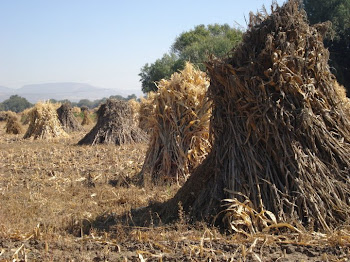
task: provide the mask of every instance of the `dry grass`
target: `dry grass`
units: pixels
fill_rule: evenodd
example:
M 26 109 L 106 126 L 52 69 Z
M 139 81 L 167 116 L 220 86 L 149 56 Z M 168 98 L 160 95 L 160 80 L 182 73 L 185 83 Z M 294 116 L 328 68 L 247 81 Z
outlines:
M 321 258 L 327 261 L 343 261 L 349 253 L 350 238 L 349 231 L 344 228 L 338 229 L 329 234 L 315 234 L 304 231 L 297 232 L 272 228 L 269 232 L 257 232 L 251 235 L 235 234 L 231 235 L 221 234 L 218 230 L 203 223 L 189 224 L 189 217 L 178 206 L 180 219 L 173 224 L 161 224 L 161 218 L 155 213 L 150 213 L 151 223 L 145 227 L 135 226 L 130 211 L 157 201 L 164 201 L 172 197 L 178 188 L 159 186 L 147 190 L 133 185 L 133 178 L 141 169 L 147 145 L 141 144 L 122 146 L 105 145 L 85 146 L 76 146 L 76 142 L 85 134 L 77 133 L 69 137 L 52 141 L 19 139 L 18 136 L 5 134 L 4 127 L 5 123 L 1 123 L 0 130 L 0 216 L 0 261 L 99 261 L 142 261 L 148 259 L 153 261 L 180 260 L 206 261 L 210 260 L 223 261 L 263 261 L 268 257 L 273 261 L 284 258 L 314 261 Z M 129 213 L 127 221 L 119 217 Z

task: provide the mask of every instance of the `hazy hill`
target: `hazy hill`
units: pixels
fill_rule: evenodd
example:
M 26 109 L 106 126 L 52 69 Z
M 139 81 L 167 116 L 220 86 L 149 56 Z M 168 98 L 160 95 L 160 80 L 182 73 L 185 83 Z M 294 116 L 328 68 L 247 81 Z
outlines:
M 14 94 L 14 89 L 8 88 L 9 87 L 0 86 L 0 102 L 2 102 L 2 101 L 7 99 L 12 95 Z
M 40 100 L 44 100 L 53 99 L 60 100 L 67 99 L 73 102 L 77 102 L 82 99 L 86 99 L 93 100 L 100 99 L 104 97 L 108 97 L 112 95 L 117 95 L 119 94 L 117 90 L 98 88 L 88 84 L 80 83 L 64 82 L 66 83 L 50 83 L 42 84 L 26 85 L 21 88 L 17 89 L 12 89 L 4 87 L 0 87 L 0 102 L 7 99 L 11 95 L 16 94 L 27 99 L 29 102 L 34 103 Z

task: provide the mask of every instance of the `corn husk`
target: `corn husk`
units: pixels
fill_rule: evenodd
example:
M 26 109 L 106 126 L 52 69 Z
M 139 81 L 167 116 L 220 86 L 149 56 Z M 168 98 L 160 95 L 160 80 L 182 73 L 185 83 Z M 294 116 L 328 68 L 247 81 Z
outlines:
M 204 73 L 196 69 L 189 63 L 187 63 L 184 70 L 178 73 L 174 73 L 169 80 L 161 80 L 158 84 L 158 91 L 141 102 L 141 109 L 149 112 L 146 118 L 147 124 L 144 124 L 148 130 L 151 138 L 148 150 L 146 156 L 143 169 L 144 180 L 150 178 L 153 183 L 174 182 L 180 182 L 187 179 L 191 171 L 199 165 L 206 156 L 211 148 L 209 138 L 210 104 L 206 96 L 206 92 L 210 81 Z M 140 116 L 145 117 L 144 111 Z

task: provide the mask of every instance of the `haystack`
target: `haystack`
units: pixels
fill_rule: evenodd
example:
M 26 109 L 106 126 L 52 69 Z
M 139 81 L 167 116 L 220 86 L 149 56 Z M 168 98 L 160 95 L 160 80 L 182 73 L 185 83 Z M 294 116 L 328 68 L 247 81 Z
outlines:
M 7 134 L 19 134 L 23 132 L 22 128 L 19 122 L 19 120 L 16 114 L 17 113 L 11 112 L 7 112 L 6 116 L 6 120 L 5 131 Z
M 146 183 L 151 180 L 154 184 L 173 182 L 178 182 L 185 181 L 194 168 L 198 166 L 206 156 L 210 149 L 209 134 L 210 105 L 206 96 L 206 92 L 209 85 L 209 81 L 205 73 L 195 69 L 190 63 L 187 63 L 183 71 L 173 74 L 169 80 L 161 80 L 158 84 L 158 90 L 152 102 L 153 106 L 153 110 L 148 118 L 148 122 L 150 129 L 150 142 L 143 167 L 143 179 Z
M 82 107 L 81 110 L 83 113 L 83 119 L 81 124 L 82 126 L 86 125 L 90 125 L 92 122 L 92 121 L 89 115 L 89 109 L 86 107 Z
M 150 130 L 149 119 L 153 112 L 155 107 L 153 103 L 154 99 L 155 99 L 156 93 L 151 91 L 151 92 L 148 93 L 146 98 L 141 98 L 139 112 L 139 127 L 143 130 L 148 133 Z
M 211 122 L 214 139 L 213 149 L 209 156 L 168 204 L 165 212 L 171 212 L 178 202 L 182 203 L 183 208 L 197 218 L 209 218 L 223 211 L 231 229 L 238 231 L 253 232 L 279 222 L 299 223 L 321 231 L 325 231 L 340 226 L 350 218 L 350 118 L 344 105 L 344 100 L 334 86 L 335 80 L 328 66 L 329 52 L 324 48 L 322 33 L 325 25 L 317 25 L 319 30 L 308 25 L 304 11 L 300 9 L 296 1 L 290 1 L 281 7 L 275 6 L 269 16 L 262 14 L 251 16 L 249 30 L 245 33 L 242 44 L 225 60 L 213 60 L 207 64 L 211 80 L 209 95 L 213 103 L 213 114 Z M 225 208 L 221 207 L 223 199 L 229 199 Z
M 72 108 L 69 103 L 64 103 L 58 108 L 56 112 L 57 112 L 58 118 L 63 128 L 66 132 L 80 131 L 84 130 L 80 123 L 77 120 L 74 115 L 72 111 Z
M 133 117 L 133 121 L 139 126 L 139 119 L 140 103 L 134 99 L 130 99 L 129 101 L 128 99 L 128 103 L 131 109 Z
M 105 103 L 100 106 L 97 112 L 98 119 L 96 125 L 92 129 L 83 139 L 78 142 L 79 145 L 87 144 L 91 145 L 103 143 L 108 144 L 114 144 L 119 145 L 137 142 L 142 142 L 146 140 L 146 136 L 144 132 L 139 128 L 133 120 L 132 112 L 130 107 L 127 102 L 113 99 L 108 99 Z
M 67 136 L 66 132 L 63 129 L 58 118 L 55 107 L 49 102 L 41 103 L 43 102 L 38 102 L 31 110 L 29 113 L 29 125 L 27 130 L 23 138 L 28 138 L 32 137 L 35 139 L 49 139 L 54 138 L 63 137 Z
M 8 113 L 13 113 L 10 111 L 0 111 L 0 121 L 6 121 L 7 119 Z
M 22 124 L 25 125 L 29 124 L 30 119 L 29 117 L 29 113 L 32 109 L 33 108 L 28 108 L 24 110 L 20 113 L 21 119 Z

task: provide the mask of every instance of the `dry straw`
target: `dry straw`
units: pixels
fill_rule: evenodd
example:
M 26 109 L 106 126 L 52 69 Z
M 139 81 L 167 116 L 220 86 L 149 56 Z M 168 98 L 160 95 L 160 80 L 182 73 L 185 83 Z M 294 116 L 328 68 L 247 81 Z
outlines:
M 155 106 L 153 102 L 155 98 L 156 94 L 155 92 L 149 92 L 146 98 L 141 98 L 139 112 L 139 126 L 140 128 L 148 133 L 150 131 L 150 127 L 151 128 L 149 119 L 153 112 L 155 108 Z
M 12 114 L 14 112 L 10 111 L 0 111 L 0 121 L 6 121 L 7 119 L 8 114 Z
M 131 109 L 133 117 L 133 121 L 138 125 L 139 125 L 139 120 L 140 116 L 139 111 L 140 113 L 140 103 L 134 99 L 130 99 L 129 101 L 128 99 L 128 103 Z
M 67 136 L 66 132 L 63 129 L 58 118 L 54 105 L 49 102 L 41 103 L 43 102 L 38 102 L 31 110 L 29 113 L 29 125 L 27 130 L 23 138 L 28 138 L 32 137 L 35 139 L 49 139 L 54 138 L 63 137 Z
M 78 121 L 75 117 L 72 111 L 72 107 L 67 103 L 63 103 L 57 110 L 57 112 L 58 118 L 63 128 L 66 132 L 80 131 L 84 130 L 80 123 Z
M 83 119 L 81 124 L 82 126 L 86 125 L 90 125 L 92 122 L 92 121 L 89 115 L 89 109 L 87 108 L 83 108 L 81 109 L 83 113 Z
M 150 180 L 154 183 L 173 182 L 178 182 L 186 180 L 192 170 L 201 163 L 210 149 L 209 134 L 210 105 L 207 100 L 206 93 L 209 83 L 207 76 L 202 72 L 196 69 L 188 62 L 183 71 L 173 74 L 169 80 L 161 80 L 158 84 L 158 92 L 150 96 L 154 99 L 143 103 L 143 110 L 151 111 L 147 119 L 150 136 L 150 142 L 143 168 L 143 178 L 145 182 Z
M 278 223 L 290 221 L 299 221 L 312 228 L 327 231 L 348 221 L 350 214 L 350 116 L 346 104 L 345 94 L 335 85 L 335 78 L 330 72 L 328 64 L 329 53 L 323 44 L 323 37 L 321 33 L 326 31 L 327 24 L 320 25 L 316 28 L 308 25 L 305 14 L 296 1 L 288 1 L 283 7 L 273 7 L 271 15 L 263 14 L 251 15 L 249 30 L 244 35 L 242 44 L 224 60 L 213 59 L 207 66 L 211 80 L 209 95 L 213 103 L 213 115 L 211 123 L 214 137 L 213 150 L 202 166 L 196 170 L 172 201 L 181 201 L 187 210 L 191 205 L 193 215 L 200 217 L 214 215 L 220 211 L 221 200 L 227 198 L 243 203 L 248 200 L 251 210 L 271 212 Z M 238 214 L 233 211 L 231 207 L 230 214 Z
M 33 108 L 28 108 L 24 110 L 20 113 L 21 119 L 22 124 L 25 125 L 29 124 L 30 119 L 29 117 L 29 113 L 32 109 Z
M 98 119 L 96 124 L 88 134 L 81 140 L 77 143 L 80 145 L 86 144 L 90 145 L 99 144 L 114 144 L 119 145 L 146 141 L 146 134 L 142 130 L 138 128 L 137 123 L 134 122 L 133 117 L 132 111 L 128 103 L 124 101 L 112 99 L 108 99 L 105 103 L 100 106 L 97 112 Z
M 6 119 L 5 132 L 8 134 L 19 134 L 23 132 L 17 116 L 16 113 L 8 111 L 6 114 Z

